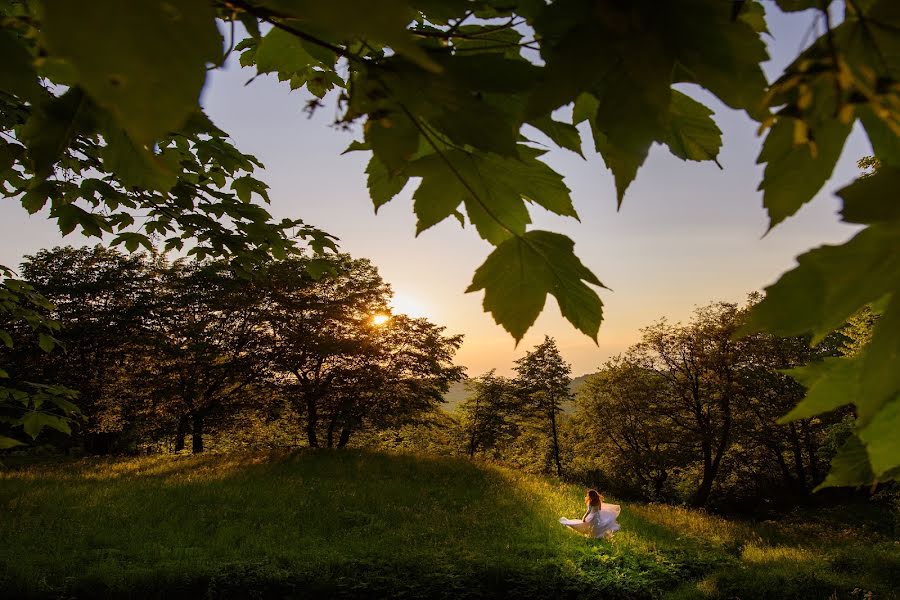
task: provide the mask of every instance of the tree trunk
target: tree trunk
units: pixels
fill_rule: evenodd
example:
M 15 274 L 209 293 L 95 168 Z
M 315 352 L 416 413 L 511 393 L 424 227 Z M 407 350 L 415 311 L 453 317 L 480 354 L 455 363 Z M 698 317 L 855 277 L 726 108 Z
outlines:
M 319 446 L 317 438 L 317 424 L 318 420 L 317 407 L 317 398 L 313 395 L 307 395 L 306 399 L 307 411 L 307 435 L 309 447 L 318 448 Z
M 552 439 L 554 459 L 558 477 L 562 477 L 562 471 L 560 458 L 556 420 L 556 411 L 552 409 L 549 412 L 551 425 Z
M 334 442 L 334 433 L 337 423 L 337 413 L 335 412 L 330 419 L 329 424 L 327 431 L 327 435 L 326 442 L 327 448 L 334 448 L 333 440 Z
M 204 416 L 202 412 L 195 412 L 192 416 L 192 453 L 197 454 L 203 452 L 204 448 L 203 444 L 204 422 Z
M 479 408 L 479 403 L 477 395 L 473 415 L 472 432 L 470 437 L 469 450 L 468 454 L 470 458 L 473 458 L 476 450 L 477 442 L 477 432 Z
M 808 419 L 801 421 L 801 427 L 803 431 L 805 447 L 807 451 L 811 482 L 812 485 L 817 485 L 820 481 L 820 477 L 818 455 L 818 450 L 815 443 L 811 429 L 811 425 Z
M 662 495 L 662 490 L 665 482 L 668 478 L 668 474 L 667 471 L 661 471 L 653 478 L 654 486 L 654 490 L 655 500 L 659 500 Z
M 187 432 L 187 415 L 182 415 L 179 419 L 176 431 L 174 451 L 179 452 L 183 450 L 185 446 L 185 436 Z
M 801 446 L 799 433 L 795 422 L 791 422 L 790 427 L 791 434 L 790 437 L 791 447 L 794 459 L 795 471 L 797 475 L 797 490 L 803 495 L 807 489 L 807 480 L 803 454 Z
M 701 449 L 703 457 L 703 473 L 701 483 L 691 499 L 690 504 L 697 508 L 705 506 L 711 491 L 714 475 L 713 471 L 712 448 L 711 441 L 705 436 L 701 443 Z
M 352 431 L 349 426 L 345 424 L 342 429 L 340 435 L 337 446 L 337 448 L 344 448 L 348 442 L 350 438 Z

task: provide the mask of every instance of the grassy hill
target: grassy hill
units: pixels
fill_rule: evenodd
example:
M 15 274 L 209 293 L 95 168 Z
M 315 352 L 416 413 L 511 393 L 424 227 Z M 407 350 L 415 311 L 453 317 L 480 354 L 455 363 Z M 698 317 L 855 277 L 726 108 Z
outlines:
M 731 521 L 677 507 L 625 504 L 620 519 L 624 529 L 611 540 L 589 540 L 565 530 L 555 522 L 560 515 L 578 516 L 583 489 L 463 460 L 349 451 L 70 461 L 62 464 L 11 467 L 0 473 L 0 598 L 232 598 L 330 597 L 484 598 L 499 595 L 521 598 L 859 598 L 871 591 L 875 598 L 895 598 L 900 585 L 900 550 L 897 540 L 872 530 L 860 513 L 846 512 L 757 525 Z

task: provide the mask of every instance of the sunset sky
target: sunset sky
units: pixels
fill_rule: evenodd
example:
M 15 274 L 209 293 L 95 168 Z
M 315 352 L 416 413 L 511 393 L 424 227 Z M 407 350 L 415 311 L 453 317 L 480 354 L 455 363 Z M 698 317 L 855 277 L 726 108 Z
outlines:
M 340 154 L 359 133 L 330 127 L 338 114 L 333 97 L 310 118 L 302 111 L 310 95 L 293 91 L 270 75 L 245 85 L 255 71 L 240 68 L 234 55 L 225 71 L 214 71 L 201 99 L 214 123 L 231 134 L 240 150 L 256 155 L 267 167 L 257 176 L 269 184 L 274 217 L 298 217 L 339 237 L 342 250 L 373 261 L 398 295 L 397 309 L 420 314 L 467 337 L 457 359 L 474 377 L 493 367 L 508 374 L 514 361 L 547 334 L 555 337 L 575 376 L 595 370 L 603 361 L 637 341 L 640 328 L 664 316 L 675 321 L 688 319 L 693 307 L 715 300 L 742 301 L 747 294 L 772 282 L 794 263 L 794 256 L 816 245 L 844 241 L 855 229 L 838 223 L 833 191 L 849 182 L 857 173 L 856 160 L 870 152 L 865 136 L 855 130 L 825 191 L 797 215 L 763 237 L 768 225 L 760 192 L 755 191 L 763 169 L 755 164 L 761 141 L 751 120 L 689 87 L 681 88 L 711 106 L 723 134 L 722 171 L 713 164 L 685 163 L 656 146 L 617 211 L 612 177 L 597 155 L 584 159 L 563 149 L 547 154 L 549 164 L 566 177 L 581 223 L 532 209 L 533 227 L 566 233 L 575 241 L 575 252 L 612 291 L 600 290 L 605 316 L 597 345 L 565 323 L 551 297 L 541 317 L 519 345 L 481 309 L 482 294 L 463 294 L 473 273 L 492 249 L 469 227 L 462 229 L 453 218 L 415 238 L 415 218 L 412 212 L 413 183 L 375 216 L 366 190 L 364 170 L 369 153 Z M 24 255 L 62 243 L 77 245 L 96 242 L 74 234 L 63 240 L 44 212 L 30 217 L 14 200 L 0 203 L 0 265 L 17 266 Z M 779 72 L 800 47 L 813 17 L 801 14 L 770 19 L 772 61 L 765 66 L 769 76 Z

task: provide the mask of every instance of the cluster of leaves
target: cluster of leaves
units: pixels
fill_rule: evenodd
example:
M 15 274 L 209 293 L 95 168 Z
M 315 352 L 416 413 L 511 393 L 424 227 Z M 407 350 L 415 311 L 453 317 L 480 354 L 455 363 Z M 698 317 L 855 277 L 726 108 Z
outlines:
M 833 392 L 826 401 L 813 394 L 806 407 L 824 410 L 852 401 L 859 412 L 858 432 L 837 459 L 833 482 L 848 484 L 894 477 L 900 458 L 894 432 L 900 417 L 900 383 L 897 365 L 898 214 L 888 195 L 900 173 L 900 13 L 894 0 L 845 0 L 843 22 L 832 24 L 830 0 L 776 0 L 782 11 L 809 11 L 825 30 L 771 85 L 763 75 L 765 14 L 759 1 L 559 0 L 550 4 L 533 0 L 386 0 L 382 1 L 188 0 L 177 4 L 135 0 L 124 10 L 112 0 L 76 6 L 58 0 L 4 1 L 2 89 L 4 132 L 15 141 L 2 147 L 8 192 L 34 208 L 49 200 L 63 230 L 79 226 L 93 234 L 130 224 L 129 204 L 149 211 L 149 226 L 211 242 L 197 251 L 286 253 L 285 224 L 271 224 L 259 207 L 248 208 L 217 184 L 230 179 L 240 201 L 261 188 L 239 172 L 200 160 L 200 142 L 213 135 L 207 125 L 196 127 L 199 95 L 207 69 L 224 64 L 216 18 L 230 24 L 240 23 L 250 36 L 239 44 L 241 63 L 310 91 L 317 99 L 337 87 L 342 123 L 362 122 L 364 139 L 349 148 L 373 152 L 366 173 L 375 208 L 391 200 L 412 178 L 419 233 L 450 217 L 470 221 L 479 235 L 496 247 L 476 273 L 468 291 L 484 291 L 484 308 L 518 340 L 528 331 L 551 293 L 572 325 L 595 339 L 602 316 L 598 279 L 574 253 L 572 240 L 555 233 L 530 229 L 529 203 L 563 216 L 578 217 L 563 178 L 544 163 L 531 135 L 536 130 L 561 148 L 582 152 L 577 124 L 588 123 L 595 148 L 615 177 L 619 203 L 655 142 L 683 160 L 715 160 L 722 143 L 710 109 L 672 86 L 691 83 L 758 121 L 767 135 L 759 160 L 767 165 L 761 186 L 772 227 L 799 210 L 827 181 L 853 124 L 859 119 L 882 166 L 879 172 L 842 190 L 844 219 L 867 227 L 845 246 L 815 249 L 769 290 L 747 327 L 789 335 L 812 331 L 817 341 L 868 302 L 885 314 L 865 351 L 804 378 L 810 386 L 821 378 Z M 92 181 L 74 162 L 110 175 L 105 181 L 121 194 L 72 188 L 65 172 Z M 78 199 L 113 211 L 109 216 L 77 207 Z M 331 241 L 318 231 L 302 230 L 321 246 Z M 554 119 L 563 106 L 572 110 L 570 123 Z M 172 134 L 186 135 L 190 142 L 179 147 Z M 119 240 L 142 243 L 139 231 Z
M 64 235 L 77 230 L 88 236 L 110 236 L 112 245 L 122 244 L 131 251 L 141 246 L 151 250 L 155 242 L 167 251 L 188 248 L 189 255 L 229 257 L 235 266 L 247 270 L 269 257 L 283 258 L 298 251 L 294 240 L 302 238 L 318 251 L 335 247 L 333 238 L 297 219 L 275 222 L 257 200 L 268 202 L 267 185 L 252 175 L 262 165 L 253 156 L 241 153 L 196 105 L 205 76 L 204 62 L 219 58 L 220 44 L 212 7 L 200 6 L 202 14 L 167 12 L 166 6 L 143 3 L 133 5 L 134 13 L 125 15 L 110 3 L 92 4 L 83 11 L 63 3 L 33 3 L 7 2 L 0 5 L 4 28 L 0 33 L 5 62 L 0 93 L 0 188 L 5 197 L 16 197 L 32 215 L 46 207 Z M 77 15 L 105 33 L 87 36 L 69 20 Z M 115 22 L 114 15 L 143 24 L 139 29 Z
M 772 227 L 791 215 L 814 196 L 829 177 L 855 122 L 862 124 L 876 155 L 859 166 L 877 169 L 837 192 L 843 202 L 842 221 L 865 226 L 857 235 L 843 245 L 819 247 L 798 257 L 798 265 L 766 290 L 766 297 L 752 314 L 746 331 L 764 330 L 780 335 L 812 334 L 816 344 L 868 305 L 880 316 L 868 342 L 851 355 L 793 371 L 794 376 L 808 388 L 808 395 L 785 418 L 786 422 L 821 414 L 852 403 L 857 415 L 855 430 L 833 461 L 831 473 L 823 485 L 858 485 L 900 478 L 900 442 L 895 433 L 900 426 L 900 211 L 894 198 L 900 179 L 900 9 L 894 1 L 846 2 L 844 22 L 834 28 L 823 11 L 827 31 L 803 52 L 768 90 L 768 105 L 779 109 L 763 124 L 770 128 L 759 161 L 767 163 L 761 187 Z M 796 10 L 819 6 L 811 2 L 780 2 L 783 9 Z
M 22 381 L 20 385 L 5 385 L 11 374 L 4 368 L 6 360 L 0 364 L 0 422 L 15 428 L 20 428 L 34 441 L 45 426 L 70 434 L 72 421 L 80 416 L 80 411 L 72 401 L 77 398 L 77 392 L 67 387 Z M 16 326 L 24 324 L 29 333 L 36 337 L 39 350 L 48 354 L 61 343 L 54 335 L 61 329 L 59 322 L 48 317 L 46 313 L 55 307 L 28 283 L 16 278 L 11 270 L 0 265 L 0 340 L 4 345 L 4 353 L 17 345 L 14 336 Z M 23 441 L 0 434 L 0 450 L 22 445 Z

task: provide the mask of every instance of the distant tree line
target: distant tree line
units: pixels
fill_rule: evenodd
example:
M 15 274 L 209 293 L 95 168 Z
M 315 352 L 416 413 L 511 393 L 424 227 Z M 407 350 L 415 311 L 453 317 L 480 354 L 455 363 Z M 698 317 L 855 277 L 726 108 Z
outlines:
M 685 502 L 694 505 L 756 506 L 764 502 L 791 503 L 803 500 L 827 475 L 831 458 L 850 433 L 853 409 L 846 407 L 826 414 L 783 421 L 784 417 L 805 394 L 805 388 L 785 371 L 858 351 L 865 343 L 876 317 L 868 310 L 856 315 L 846 326 L 813 347 L 807 337 L 781 337 L 760 333 L 738 338 L 734 335 L 759 297 L 754 294 L 745 307 L 720 301 L 697 309 L 688 324 L 675 324 L 662 320 L 642 330 L 641 340 L 625 353 L 606 362 L 598 372 L 588 377 L 573 395 L 569 390 L 569 370 L 549 338 L 517 362 L 515 378 L 503 378 L 492 371 L 467 382 L 470 393 L 458 410 L 459 444 L 468 455 L 499 460 L 520 468 L 564 474 L 568 478 L 599 485 L 621 496 L 662 501 Z
M 586 378 L 574 394 L 570 368 L 549 336 L 515 362 L 515 377 L 502 377 L 493 370 L 466 382 L 468 396 L 452 413 L 439 409 L 450 384 L 464 379 L 463 368 L 452 364 L 463 338 L 427 321 L 396 314 L 379 326 L 373 316 L 387 314 L 391 291 L 370 262 L 340 254 L 269 261 L 251 278 L 219 260 L 169 260 L 152 253 L 125 254 L 99 246 L 92 248 L 55 248 L 27 257 L 21 268 L 21 293 L 39 293 L 49 301 L 35 308 L 51 326 L 53 343 L 65 351 L 46 352 L 46 335 L 34 336 L 26 320 L 6 316 L 0 327 L 18 342 L 2 351 L 5 389 L 38 389 L 20 409 L 10 397 L 0 408 L 0 436 L 23 438 L 21 424 L 31 418 L 63 432 L 76 422 L 71 436 L 42 434 L 48 441 L 98 454 L 289 446 L 343 447 L 349 444 L 468 456 L 601 486 L 620 496 L 710 506 L 756 505 L 764 501 L 797 502 L 823 482 L 834 454 L 852 432 L 853 407 L 783 420 L 807 391 L 789 372 L 858 353 L 870 338 L 877 316 L 866 309 L 813 347 L 808 337 L 777 337 L 767 333 L 735 336 L 760 296 L 752 295 L 745 306 L 720 301 L 697 309 L 688 324 L 660 321 L 642 330 L 640 341 Z M 42 396 L 66 410 L 74 400 L 69 418 L 41 411 Z
M 25 258 L 20 277 L 53 304 L 44 308 L 45 315 L 61 325 L 54 338 L 65 351 L 46 353 L 23 320 L 8 318 L 2 327 L 18 343 L 3 349 L 2 362 L 7 388 L 26 387 L 32 382 L 52 381 L 75 391 L 83 419 L 70 437 L 48 438 L 64 446 L 82 446 L 87 452 L 101 453 L 180 450 L 203 451 L 211 438 L 216 444 L 345 446 L 354 434 L 370 429 L 399 426 L 436 407 L 451 383 L 462 378 L 464 370 L 451 362 L 463 339 L 424 319 L 395 315 L 380 325 L 372 317 L 387 313 L 391 290 L 368 260 L 333 255 L 272 261 L 248 278 L 223 261 L 171 261 L 148 253 L 126 254 L 99 246 L 92 248 L 54 248 Z M 0 435 L 22 438 L 22 430 L 14 428 L 34 410 L 7 402 L 0 423 Z

